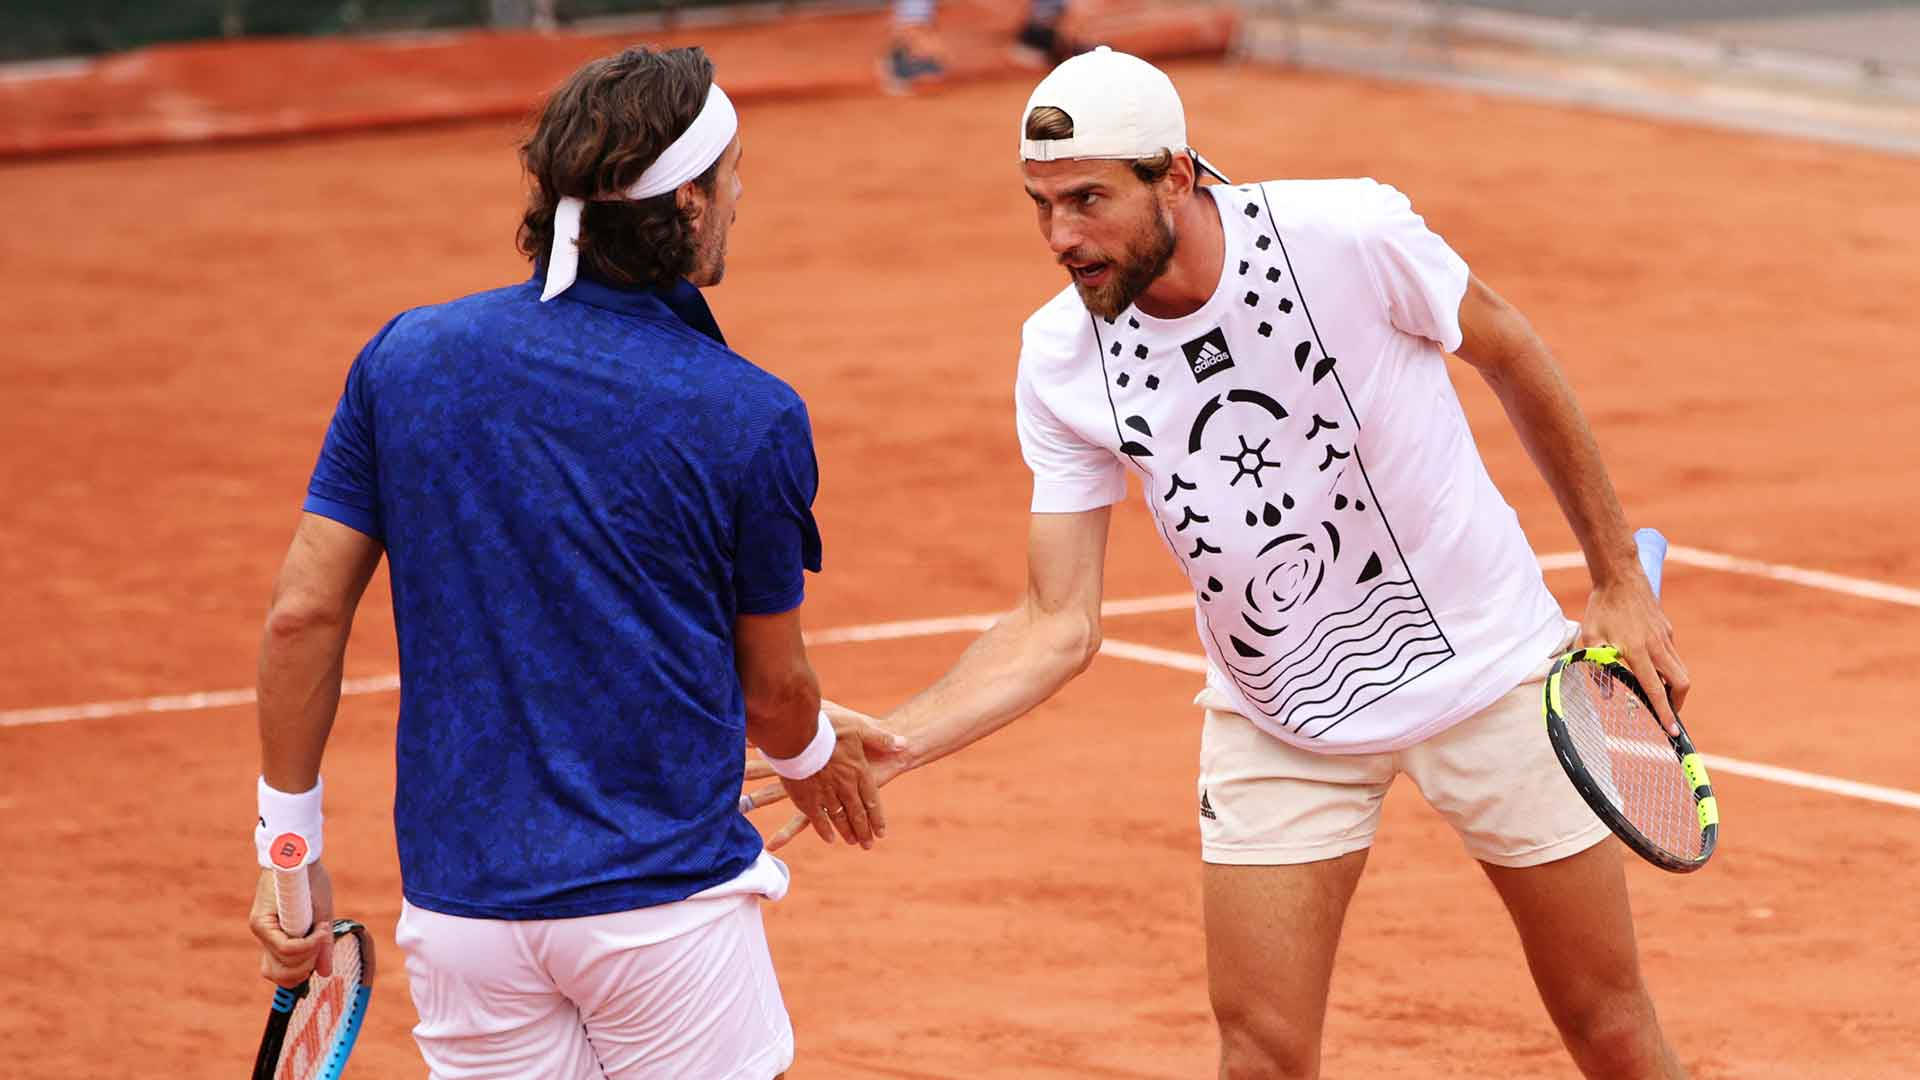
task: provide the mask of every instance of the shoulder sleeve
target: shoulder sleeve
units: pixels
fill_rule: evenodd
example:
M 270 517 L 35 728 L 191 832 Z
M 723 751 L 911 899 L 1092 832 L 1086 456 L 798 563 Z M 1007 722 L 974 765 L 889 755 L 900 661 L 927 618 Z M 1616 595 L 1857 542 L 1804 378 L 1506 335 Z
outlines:
M 400 319 L 397 315 L 363 348 L 351 368 L 310 479 L 304 510 L 339 522 L 384 543 L 376 454 L 371 366 L 379 347 Z
M 1451 353 L 1460 346 L 1459 310 L 1469 278 L 1466 262 L 1415 213 L 1408 198 L 1392 186 L 1370 182 L 1357 219 L 1357 240 L 1363 263 L 1393 325 L 1405 333 L 1427 338 Z
M 822 542 L 811 508 L 818 489 L 818 470 L 808 413 L 797 395 L 773 417 L 743 474 L 735 518 L 734 586 L 738 613 L 753 615 L 779 614 L 799 606 L 804 597 L 804 572 L 822 570 Z
M 1015 388 L 1016 424 L 1022 455 L 1034 478 L 1031 508 L 1032 513 L 1072 513 L 1104 507 L 1123 500 L 1127 493 L 1124 467 L 1108 449 L 1088 442 L 1061 420 L 1045 402 L 1042 391 L 1065 366 L 1057 362 L 1060 344 L 1031 320 L 1023 330 L 1022 348 Z

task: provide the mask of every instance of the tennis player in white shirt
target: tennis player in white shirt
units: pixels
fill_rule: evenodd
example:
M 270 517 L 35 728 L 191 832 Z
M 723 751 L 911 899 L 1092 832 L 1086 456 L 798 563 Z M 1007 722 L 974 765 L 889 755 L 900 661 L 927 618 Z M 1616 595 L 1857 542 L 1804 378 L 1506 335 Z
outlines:
M 1508 906 L 1545 1005 L 1584 1075 L 1617 1079 L 1683 1076 L 1642 980 L 1619 850 L 1559 770 L 1541 726 L 1539 688 L 1552 655 L 1576 641 L 1619 644 L 1668 718 L 1689 686 L 1668 622 L 1639 568 L 1633 541 L 1590 430 L 1552 356 L 1521 314 L 1486 286 L 1393 188 L 1369 179 L 1198 185 L 1206 161 L 1188 147 L 1183 107 L 1168 77 L 1144 60 L 1103 49 L 1065 61 L 1037 86 L 1020 118 L 1022 170 L 1044 240 L 1073 281 L 1025 323 L 1016 390 L 1018 435 L 1033 476 L 1027 595 L 937 683 L 890 715 L 884 726 L 909 735 L 908 750 L 872 759 L 882 780 L 978 741 L 1053 695 L 1096 655 L 1110 510 L 1135 472 L 1162 539 L 1195 588 L 1198 635 L 1209 659 L 1198 788 L 1210 993 L 1221 1035 L 1221 1077 L 1316 1077 L 1335 945 L 1392 780 L 1403 771 L 1456 830 Z M 1486 473 L 1444 365 L 1453 352 L 1489 382 L 1580 541 L 1594 585 L 1580 624 L 1562 615 L 1513 512 Z

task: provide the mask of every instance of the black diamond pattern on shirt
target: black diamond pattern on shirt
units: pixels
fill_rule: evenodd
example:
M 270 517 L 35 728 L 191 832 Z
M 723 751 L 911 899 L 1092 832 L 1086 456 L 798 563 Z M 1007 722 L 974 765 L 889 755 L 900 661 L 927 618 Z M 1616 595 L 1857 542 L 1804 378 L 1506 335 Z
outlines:
M 1226 652 L 1217 658 L 1243 690 L 1259 686 L 1253 705 L 1299 734 L 1317 738 L 1371 702 L 1453 654 L 1405 565 L 1371 533 L 1390 529 L 1383 521 L 1358 524 L 1353 517 L 1371 509 L 1343 492 L 1364 489 L 1365 477 L 1340 400 L 1311 398 L 1328 415 L 1308 414 L 1313 426 L 1293 427 L 1286 408 L 1268 393 L 1290 388 L 1288 396 L 1329 393 L 1321 388 L 1340 380 L 1336 361 L 1320 348 L 1308 323 L 1288 322 L 1296 307 L 1309 314 L 1284 257 L 1289 245 L 1260 219 L 1266 207 L 1251 188 L 1243 206 L 1259 257 L 1236 260 L 1245 304 L 1252 310 L 1271 300 L 1269 315 L 1250 310 L 1261 355 L 1278 364 L 1254 376 L 1264 389 L 1231 385 L 1202 405 L 1190 425 L 1181 416 L 1143 415 L 1131 387 L 1158 390 L 1159 376 L 1108 372 L 1120 388 L 1112 396 L 1120 453 L 1155 480 L 1153 493 L 1165 503 L 1167 537 L 1182 536 L 1175 554 L 1194 569 L 1223 555 L 1223 547 L 1250 542 L 1236 532 L 1243 516 L 1248 530 L 1268 531 L 1260 576 L 1228 585 L 1213 577 L 1199 593 L 1206 630 Z M 1319 521 L 1302 518 L 1293 495 L 1274 490 L 1268 466 L 1279 467 L 1282 446 L 1298 449 L 1306 468 L 1334 495 Z M 1323 614 L 1311 624 L 1288 625 L 1286 612 L 1312 600 L 1326 578 L 1323 568 L 1362 586 L 1372 608 Z M 1340 673 L 1366 672 L 1372 683 L 1337 677 L 1331 685 L 1341 688 L 1331 700 L 1303 698 L 1297 684 L 1323 673 L 1297 670 L 1295 652 Z M 1114 359 L 1130 350 L 1142 362 L 1158 354 L 1143 342 L 1142 320 L 1127 312 L 1106 321 L 1122 338 L 1101 337 Z M 1223 518 L 1202 513 L 1182 492 L 1218 491 L 1223 484 L 1253 501 Z M 1388 629 L 1364 640 L 1329 639 L 1327 634 L 1347 629 L 1337 618 L 1356 613 Z M 1234 412 L 1252 407 L 1267 415 L 1249 417 Z M 1215 431 L 1209 420 L 1228 417 L 1227 426 Z M 1164 472 L 1175 464 L 1196 477 Z M 1298 374 L 1284 374 L 1289 352 Z M 1380 640 L 1393 651 L 1375 655 Z M 1295 565 L 1315 572 L 1288 575 Z M 1392 677 L 1380 683 L 1376 670 Z

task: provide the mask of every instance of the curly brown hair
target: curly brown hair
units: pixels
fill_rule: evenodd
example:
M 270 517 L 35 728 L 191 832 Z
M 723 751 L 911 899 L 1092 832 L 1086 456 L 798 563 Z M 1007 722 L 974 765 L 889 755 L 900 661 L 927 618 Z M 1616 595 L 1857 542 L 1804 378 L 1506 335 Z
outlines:
M 698 47 L 659 51 L 639 45 L 584 65 L 548 97 L 533 131 L 520 146 L 520 156 L 531 183 L 527 207 L 517 232 L 517 249 L 538 264 L 551 248 L 556 205 L 564 195 L 586 199 L 578 245 L 582 270 L 612 284 L 629 287 L 660 286 L 685 275 L 694 267 L 696 249 L 694 228 L 671 192 L 642 200 L 593 200 L 628 188 L 698 116 L 713 81 L 713 63 Z M 714 189 L 718 160 L 694 182 L 710 194 Z
M 1036 141 L 1053 141 L 1074 137 L 1074 123 L 1070 115 L 1056 106 L 1037 106 L 1029 113 L 1024 128 L 1025 138 Z M 1171 151 L 1163 149 L 1151 157 L 1129 160 L 1128 164 L 1136 177 L 1149 186 L 1165 178 L 1170 171 L 1173 159 Z

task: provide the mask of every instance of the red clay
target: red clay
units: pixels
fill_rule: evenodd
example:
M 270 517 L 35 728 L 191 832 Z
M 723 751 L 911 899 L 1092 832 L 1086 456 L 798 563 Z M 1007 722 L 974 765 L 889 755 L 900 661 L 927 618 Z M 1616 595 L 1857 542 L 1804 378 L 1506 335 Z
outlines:
M 546 34 L 527 32 L 460 31 L 359 37 L 260 39 L 155 46 L 86 63 L 70 73 L 0 82 L 0 158 L 363 131 L 479 119 L 518 119 L 581 63 L 643 39 L 662 47 L 698 44 L 708 48 L 735 101 L 787 100 L 869 92 L 878 84 L 875 62 L 887 35 L 884 13 L 792 15 L 773 22 L 626 32 Z M 1070 30 L 1152 58 L 1224 55 L 1238 22 L 1237 6 L 1146 8 L 1136 0 L 1080 0 L 1066 24 Z M 949 61 L 949 84 L 1007 75 L 1018 68 L 1007 47 L 1021 6 L 1001 0 L 973 0 L 949 5 L 940 21 Z
M 6 165 L 0 186 L 17 219 L 0 244 L 0 458 L 1 710 L 248 685 L 265 596 L 347 362 L 388 315 L 525 274 L 509 243 L 520 194 L 509 125 Z M 1920 385 L 1910 284 L 1920 271 L 1920 161 L 1372 82 L 1228 66 L 1174 65 L 1199 147 L 1236 177 L 1372 174 L 1400 185 L 1489 281 L 1521 304 L 1555 345 L 1588 407 L 1630 511 L 1683 544 L 1914 584 Z M 889 788 L 893 835 L 872 855 L 805 841 L 792 850 L 797 888 L 768 918 L 801 1049 L 793 1077 L 1201 1077 L 1215 1055 L 1200 946 L 1191 675 L 1107 658 L 1054 702 L 977 749 Z M 1060 285 L 1018 191 L 1011 132 L 1027 80 L 987 81 L 931 97 L 747 105 L 747 193 L 717 311 L 737 347 L 805 392 L 818 427 L 827 564 L 807 606 L 813 628 L 997 609 L 1018 595 L 1027 479 L 1012 437 L 1010 389 L 1019 320 Z M 0 729 L 0 837 L 11 946 L 0 959 L 0 1032 L 10 1077 L 236 1075 L 250 1055 L 266 994 L 242 920 L 250 891 L 252 713 L 235 708 Z M 1920 820 L 1914 812 L 1722 775 L 1723 851 L 1688 879 L 1631 867 L 1646 966 L 1668 1026 L 1695 1076 L 1712 1080 L 1920 1075 L 1920 1022 L 1913 1013 Z M 1327 1029 L 1329 1077 L 1571 1076 L 1495 897 L 1435 816 L 1399 790 L 1348 925 Z M 1917 689 L 1914 610 L 1677 566 L 1667 591 L 1697 683 L 1689 720 L 1707 751 L 1911 789 L 1920 775 L 1920 745 L 1901 736 Z M 390 822 L 392 694 L 348 699 L 328 758 L 330 859 L 346 907 L 390 946 L 399 893 Z M 830 695 L 882 710 L 939 674 L 964 636 L 816 649 Z M 1461 383 L 1486 456 L 1542 552 L 1572 547 L 1552 503 L 1483 387 Z M 352 1076 L 421 1075 L 401 964 L 387 962 Z M 1140 511 L 1121 510 L 1108 580 L 1116 598 L 1179 588 Z M 347 673 L 394 669 L 384 574 L 365 605 Z M 1196 652 L 1184 615 L 1115 618 L 1108 636 Z M 1550 576 L 1577 612 L 1581 575 Z

